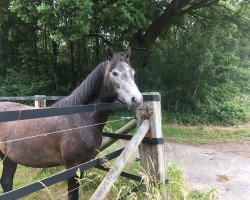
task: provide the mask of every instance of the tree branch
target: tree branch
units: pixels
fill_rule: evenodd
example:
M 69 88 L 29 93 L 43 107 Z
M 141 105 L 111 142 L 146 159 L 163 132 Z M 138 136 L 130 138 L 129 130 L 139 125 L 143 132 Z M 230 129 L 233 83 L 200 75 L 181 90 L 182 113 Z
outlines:
M 195 4 L 193 4 L 188 8 L 184 10 L 182 10 L 182 12 L 186 13 L 190 13 L 188 12 L 199 9 L 203 7 L 205 7 L 215 4 L 217 2 L 219 2 L 219 0 L 203 0 Z
M 188 14 L 193 11 L 196 10 L 201 9 L 199 8 L 210 6 L 214 4 L 220 0 L 201 0 L 197 2 L 198 1 L 190 0 L 172 0 L 165 9 L 163 13 L 158 16 L 149 26 L 147 30 L 142 34 L 136 33 L 131 40 L 132 46 L 137 43 L 138 46 L 138 39 L 140 44 L 144 47 L 149 47 L 166 29 L 170 27 L 180 19 L 183 15 Z
M 145 34 L 141 37 L 143 37 L 143 41 L 147 44 L 145 45 L 148 46 L 153 43 L 162 32 L 168 27 L 169 27 L 181 17 L 184 14 L 180 13 L 181 9 L 188 5 L 189 4 L 191 0 L 185 0 L 187 1 L 179 0 L 172 0 L 168 5 L 162 14 L 156 18 L 145 32 Z
M 237 26 L 240 31 L 241 29 L 241 33 L 246 34 L 248 33 L 249 29 L 248 23 L 247 25 L 241 22 L 239 19 L 241 16 L 234 16 L 232 12 L 232 11 L 231 9 L 230 16 L 221 14 L 222 13 L 214 8 L 210 8 L 211 11 L 215 13 L 221 18 L 218 19 L 233 23 Z M 220 5 L 219 5 L 220 7 L 222 6 Z
M 104 1 L 106 4 L 99 8 L 98 11 L 99 12 L 100 12 L 113 5 L 119 1 L 120 0 L 111 0 L 107 1 Z
M 98 37 L 105 43 L 110 46 L 114 44 L 109 40 L 107 39 L 102 35 L 100 34 L 88 34 L 84 36 L 93 37 Z
M 194 18 L 198 20 L 199 21 L 204 21 L 208 23 L 210 23 L 212 19 L 213 20 L 217 20 L 214 18 L 210 17 L 206 15 L 203 15 L 192 11 L 188 13 L 190 15 Z

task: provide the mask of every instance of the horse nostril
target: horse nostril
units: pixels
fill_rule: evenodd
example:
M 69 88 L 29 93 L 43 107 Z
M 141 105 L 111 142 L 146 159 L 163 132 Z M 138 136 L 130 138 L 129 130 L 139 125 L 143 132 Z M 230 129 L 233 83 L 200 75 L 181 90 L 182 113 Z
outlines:
M 138 96 L 133 96 L 131 99 L 131 103 L 130 107 L 134 109 L 136 109 L 141 106 L 142 102 L 142 98 L 141 98 Z
M 133 102 L 131 103 L 136 103 L 136 98 L 134 97 L 132 97 L 131 101 Z

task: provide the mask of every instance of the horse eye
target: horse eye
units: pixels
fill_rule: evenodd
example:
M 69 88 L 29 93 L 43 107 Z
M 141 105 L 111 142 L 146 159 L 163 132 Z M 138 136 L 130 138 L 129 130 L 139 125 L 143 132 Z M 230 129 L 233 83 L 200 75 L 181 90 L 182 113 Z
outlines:
M 118 76 L 118 73 L 116 72 L 111 73 L 115 76 Z

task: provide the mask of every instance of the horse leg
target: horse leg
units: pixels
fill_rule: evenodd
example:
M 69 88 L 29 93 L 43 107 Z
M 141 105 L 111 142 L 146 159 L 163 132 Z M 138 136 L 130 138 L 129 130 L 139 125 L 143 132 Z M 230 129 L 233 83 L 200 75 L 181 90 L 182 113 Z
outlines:
M 13 189 L 13 180 L 15 172 L 16 172 L 17 164 L 12 161 L 8 158 L 6 157 L 2 157 L 2 152 L 0 157 L 4 159 L 3 162 L 3 167 L 2 176 L 0 182 L 4 192 L 7 192 Z
M 79 179 L 79 177 L 75 175 L 75 176 L 70 178 L 67 180 L 68 186 L 68 200 L 78 200 L 79 198 L 79 187 L 80 185 L 77 179 L 77 178 Z M 69 166 L 71 167 L 65 167 L 68 169 L 74 166 Z M 84 173 L 81 173 L 81 177 L 80 178 L 82 178 L 82 174 Z
M 79 193 L 78 195 L 79 189 L 79 184 L 75 178 L 77 177 L 75 176 L 73 177 L 72 177 L 67 180 L 68 186 L 68 200 L 78 200 L 79 198 Z

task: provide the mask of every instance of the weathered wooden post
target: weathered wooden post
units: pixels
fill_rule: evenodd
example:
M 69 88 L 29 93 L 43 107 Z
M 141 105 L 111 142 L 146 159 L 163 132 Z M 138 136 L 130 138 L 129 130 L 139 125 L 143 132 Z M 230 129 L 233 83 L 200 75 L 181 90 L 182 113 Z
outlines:
M 35 100 L 35 108 L 41 108 L 46 107 L 46 100 L 44 98 L 47 96 L 45 95 L 36 95 L 34 96 Z
M 159 181 L 165 184 L 166 177 L 166 168 L 164 156 L 164 148 L 161 121 L 162 120 L 161 115 L 161 97 L 159 93 L 156 92 L 144 93 L 144 100 L 143 104 L 140 109 L 136 111 L 137 121 L 137 126 L 139 127 L 143 121 L 143 120 L 148 119 L 150 123 L 150 127 L 149 131 L 145 137 L 154 138 L 155 142 L 151 144 L 145 143 L 146 144 L 141 143 L 139 147 L 140 159 L 141 166 L 146 173 L 150 175 L 150 177 L 155 177 Z M 168 198 L 167 187 L 163 187 L 165 188 L 161 191 L 162 199 L 167 200 Z

